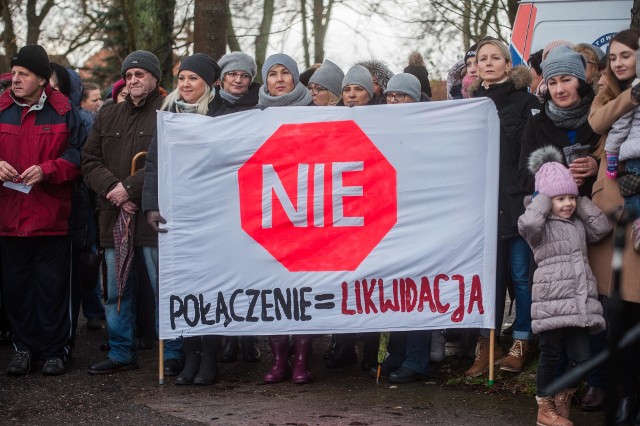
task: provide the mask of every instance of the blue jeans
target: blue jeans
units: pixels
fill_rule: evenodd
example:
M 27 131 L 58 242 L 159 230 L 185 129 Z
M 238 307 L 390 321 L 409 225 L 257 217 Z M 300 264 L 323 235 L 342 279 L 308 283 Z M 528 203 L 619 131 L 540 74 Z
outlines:
M 423 375 L 427 375 L 429 371 L 432 330 L 416 330 L 405 332 L 392 332 L 388 348 L 389 356 L 384 362 L 393 367 L 404 367 Z
M 118 313 L 118 295 L 115 266 L 115 249 L 106 247 L 104 257 L 107 267 L 107 300 L 105 304 L 105 311 L 110 347 L 109 358 L 115 361 L 123 363 L 130 363 L 137 360 L 137 353 L 135 345 L 136 305 L 135 295 L 137 291 L 138 280 L 135 274 L 135 267 L 132 267 L 132 271 L 129 276 L 120 300 L 120 309 Z M 157 265 L 157 248 L 143 247 L 143 259 L 155 294 L 156 318 L 156 330 L 158 322 L 157 312 L 158 300 L 157 284 L 158 280 L 156 265 Z M 180 341 L 175 340 L 165 343 L 164 359 L 176 358 L 183 359 Z
M 138 283 L 135 274 L 135 267 L 132 267 L 132 271 L 129 275 L 120 300 L 120 309 L 118 312 L 118 293 L 116 280 L 115 261 L 115 248 L 105 248 L 104 256 L 104 260 L 107 266 L 107 299 L 104 306 L 109 338 L 110 351 L 108 357 L 113 360 L 122 363 L 130 363 L 137 360 L 137 353 L 134 340 L 135 336 L 136 304 L 135 296 Z
M 156 334 L 158 334 L 159 328 L 159 321 L 158 312 L 159 300 L 158 287 L 159 283 L 158 270 L 158 249 L 155 247 L 142 247 L 146 268 L 148 273 L 149 279 L 154 291 L 155 296 L 156 316 Z M 182 348 L 182 343 L 181 339 L 164 340 L 164 359 L 184 359 L 184 354 Z
M 495 330 L 498 334 L 501 329 L 503 320 L 507 287 L 505 281 L 508 265 L 510 266 L 511 278 L 514 285 L 516 306 L 516 314 L 513 326 L 513 338 L 521 340 L 531 340 L 533 335 L 531 329 L 531 289 L 529 283 L 529 266 L 531 251 L 527 241 L 520 237 L 507 240 L 499 240 L 497 247 L 496 294 Z M 489 338 L 489 330 L 481 330 L 481 335 Z

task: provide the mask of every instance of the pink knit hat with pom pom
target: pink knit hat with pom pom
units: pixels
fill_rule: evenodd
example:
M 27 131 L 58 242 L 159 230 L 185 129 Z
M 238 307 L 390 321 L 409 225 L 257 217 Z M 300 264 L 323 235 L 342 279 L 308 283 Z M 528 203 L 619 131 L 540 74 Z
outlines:
M 552 146 L 546 146 L 533 152 L 529 158 L 529 170 L 535 174 L 535 190 L 539 193 L 547 195 L 551 198 L 562 195 L 570 195 L 579 196 L 578 187 L 573 177 L 568 169 L 563 163 L 563 155 L 558 149 Z

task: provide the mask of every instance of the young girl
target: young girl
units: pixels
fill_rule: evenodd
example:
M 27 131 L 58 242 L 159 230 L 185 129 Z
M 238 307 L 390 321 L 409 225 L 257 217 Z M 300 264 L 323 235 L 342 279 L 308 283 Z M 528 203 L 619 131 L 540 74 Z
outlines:
M 569 426 L 574 424 L 568 420 L 570 400 L 578 383 L 554 396 L 546 396 L 541 392 L 554 381 L 554 373 L 562 352 L 566 351 L 570 369 L 585 362 L 589 359 L 589 333 L 601 332 L 605 326 L 602 307 L 598 301 L 596 283 L 587 259 L 587 244 L 599 241 L 611 231 L 612 227 L 607 217 L 587 197 L 578 197 L 578 187 L 572 175 L 563 163 L 563 155 L 556 147 L 546 146 L 535 151 L 530 155 L 529 166 L 535 177 L 535 195 L 518 221 L 518 230 L 531 247 L 538 267 L 533 278 L 531 313 L 533 332 L 539 335 L 540 356 L 537 373 L 537 401 L 538 405 L 537 426 Z

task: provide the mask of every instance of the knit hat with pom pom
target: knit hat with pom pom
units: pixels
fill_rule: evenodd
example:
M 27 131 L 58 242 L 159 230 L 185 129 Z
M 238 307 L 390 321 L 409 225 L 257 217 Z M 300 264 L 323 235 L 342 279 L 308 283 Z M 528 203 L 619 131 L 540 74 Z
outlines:
M 564 164 L 563 154 L 556 148 L 552 146 L 546 146 L 536 150 L 529 156 L 528 167 L 531 172 L 535 175 L 535 190 L 539 193 L 547 195 L 551 198 L 562 195 L 570 195 L 579 196 L 578 187 L 573 177 L 568 169 Z

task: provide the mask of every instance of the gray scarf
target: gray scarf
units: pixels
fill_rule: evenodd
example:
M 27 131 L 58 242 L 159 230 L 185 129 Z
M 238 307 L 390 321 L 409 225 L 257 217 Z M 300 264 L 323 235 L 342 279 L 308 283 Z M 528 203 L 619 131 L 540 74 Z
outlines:
M 587 120 L 592 101 L 593 101 L 593 95 L 589 94 L 582 99 L 577 105 L 567 108 L 563 108 L 557 107 L 550 99 L 545 105 L 545 111 L 547 115 L 558 128 L 566 130 L 575 130 L 582 126 Z
M 302 83 L 298 83 L 291 92 L 276 97 L 269 94 L 267 90 L 266 84 L 261 87 L 259 91 L 259 100 L 258 105 L 265 107 L 290 106 L 308 106 L 312 101 L 312 97 L 310 92 Z
M 197 104 L 190 104 L 185 102 L 181 99 L 179 99 L 174 102 L 174 104 L 176 112 L 181 113 L 196 113 L 197 111 Z
M 242 94 L 241 96 L 236 96 L 222 89 L 218 92 L 220 94 L 221 98 L 222 98 L 231 104 L 234 105 L 242 98 Z

